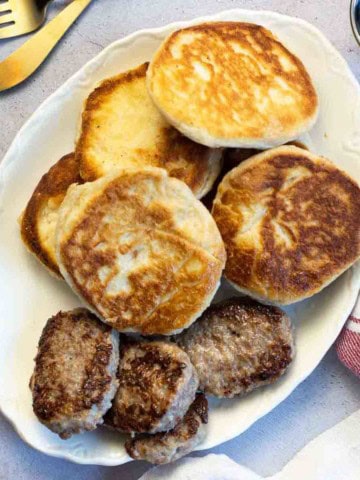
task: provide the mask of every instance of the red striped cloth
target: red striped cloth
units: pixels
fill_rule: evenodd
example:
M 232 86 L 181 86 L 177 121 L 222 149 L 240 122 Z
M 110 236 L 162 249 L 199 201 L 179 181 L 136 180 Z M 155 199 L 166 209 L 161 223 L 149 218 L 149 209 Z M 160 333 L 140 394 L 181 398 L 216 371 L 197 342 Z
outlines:
M 337 340 L 336 345 L 337 353 L 339 358 L 345 366 L 349 368 L 355 374 L 360 377 L 360 294 L 355 305 L 355 306 L 340 335 Z

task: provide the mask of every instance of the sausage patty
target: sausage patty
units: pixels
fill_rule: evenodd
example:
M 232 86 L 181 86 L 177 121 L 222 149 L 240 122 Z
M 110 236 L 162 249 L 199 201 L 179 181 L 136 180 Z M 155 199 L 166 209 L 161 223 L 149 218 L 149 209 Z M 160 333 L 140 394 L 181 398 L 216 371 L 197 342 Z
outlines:
M 208 421 L 208 403 L 204 394 L 197 394 L 196 398 L 190 407 L 183 419 L 176 425 L 174 429 L 168 432 L 157 433 L 153 435 L 147 434 L 140 434 L 129 440 L 125 443 L 125 447 L 129 455 L 135 459 L 145 460 L 154 464 L 163 464 L 172 462 L 184 456 L 192 451 L 203 439 L 205 435 L 205 425 Z
M 33 409 L 40 422 L 64 439 L 69 438 L 72 434 L 95 429 L 98 424 L 102 422 L 102 417 L 110 407 L 118 385 L 116 376 L 119 354 L 119 336 L 117 332 L 101 322 L 91 313 L 85 309 L 80 308 L 66 312 L 60 312 L 48 320 L 44 328 L 39 342 L 37 355 L 35 359 L 35 369 L 30 382 L 30 386 L 33 396 Z
M 198 321 L 185 331 L 173 338 L 177 344 L 187 352 L 198 374 L 200 383 L 200 389 L 209 394 L 219 397 L 231 397 L 249 392 L 256 388 L 273 382 L 283 374 L 292 360 L 294 353 L 294 347 L 290 321 L 286 314 L 277 307 L 264 305 L 252 299 L 236 297 L 211 306 L 207 309 Z
M 198 385 L 198 377 L 189 359 L 188 355 L 175 344 L 163 341 L 128 341 L 122 344 L 120 353 L 119 376 L 119 388 L 114 399 L 112 408 L 106 416 L 105 424 L 124 432 L 152 433 L 171 430 L 185 414 L 194 399 Z

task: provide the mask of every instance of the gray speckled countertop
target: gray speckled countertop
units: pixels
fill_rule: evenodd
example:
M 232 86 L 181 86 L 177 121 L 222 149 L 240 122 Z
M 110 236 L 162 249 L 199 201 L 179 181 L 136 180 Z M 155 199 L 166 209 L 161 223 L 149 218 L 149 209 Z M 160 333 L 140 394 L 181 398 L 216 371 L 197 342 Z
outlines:
M 356 77 L 360 80 L 360 49 L 353 38 L 349 21 L 349 0 L 223 0 L 152 0 L 94 0 L 92 5 L 65 37 L 47 62 L 25 83 L 13 90 L 0 94 L 0 119 L 1 123 L 0 158 L 4 155 L 17 131 L 38 106 L 44 100 L 85 63 L 110 43 L 138 29 L 163 25 L 176 20 L 187 19 L 235 7 L 273 10 L 305 19 L 323 31 L 348 62 Z M 271 413 L 259 421 L 241 436 L 212 450 L 216 453 L 225 453 L 235 460 L 263 475 L 275 474 L 302 447 L 318 434 L 360 408 L 360 382 L 338 362 L 335 352 L 332 348 L 311 376 L 296 389 L 294 393 Z M 150 466 L 140 461 L 117 467 L 83 466 L 48 457 L 33 450 L 22 442 L 9 424 L 0 416 L 0 480 L 41 480 L 46 479 L 57 480 L 69 478 L 73 480 L 108 480 L 112 479 L 135 480 Z M 20 38 L 0 42 L 0 58 L 3 58 L 24 41 Z M 57 13 L 69 1 L 55 0 L 49 11 L 50 17 Z M 206 455 L 206 451 L 195 455 Z

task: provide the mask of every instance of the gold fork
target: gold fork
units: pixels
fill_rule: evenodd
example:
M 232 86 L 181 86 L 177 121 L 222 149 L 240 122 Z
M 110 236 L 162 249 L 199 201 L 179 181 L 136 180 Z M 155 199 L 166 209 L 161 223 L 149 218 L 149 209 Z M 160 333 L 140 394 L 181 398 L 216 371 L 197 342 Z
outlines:
M 73 23 L 86 8 L 90 4 L 92 0 L 74 0 L 66 7 L 59 14 L 15 51 L 4 60 L 0 62 L 0 91 L 10 88 L 20 83 L 30 76 L 40 65 L 49 54 L 56 44 Z
M 0 0 L 0 39 L 22 35 L 33 31 L 42 25 L 45 20 L 47 8 L 51 0 Z

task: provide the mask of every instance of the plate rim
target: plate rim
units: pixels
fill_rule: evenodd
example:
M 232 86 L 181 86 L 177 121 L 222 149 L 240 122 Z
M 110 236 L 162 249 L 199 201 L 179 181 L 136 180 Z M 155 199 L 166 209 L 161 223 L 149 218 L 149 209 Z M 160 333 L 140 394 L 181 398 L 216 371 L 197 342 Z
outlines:
M 358 91 L 360 99 L 360 86 L 346 61 L 339 52 L 322 32 L 322 31 L 306 20 L 273 11 L 241 8 L 233 8 L 219 11 L 211 14 L 173 22 L 157 27 L 139 29 L 109 44 L 83 65 L 42 102 L 24 123 L 13 139 L 0 164 L 0 200 L 2 196 L 1 188 L 7 168 L 11 163 L 17 145 L 24 131 L 29 128 L 37 115 L 43 111 L 56 97 L 61 96 L 62 92 L 67 90 L 68 85 L 72 83 L 84 70 L 89 69 L 97 62 L 98 58 L 119 45 L 126 47 L 127 43 L 133 42 L 137 37 L 160 34 L 167 30 L 182 28 L 193 24 L 217 20 L 221 21 L 222 16 L 233 15 L 247 15 L 252 14 L 265 15 L 270 19 L 288 21 L 306 28 L 321 37 L 328 50 L 342 63 L 346 78 L 351 81 L 353 85 Z M 46 455 L 67 460 L 73 463 L 88 465 L 117 466 L 134 460 L 125 454 L 123 458 L 105 459 L 101 457 L 83 458 L 76 456 L 69 451 L 57 450 L 48 450 L 39 446 L 34 446 L 26 434 L 19 430 L 15 419 L 8 415 L 0 403 L 0 412 L 12 426 L 21 439 L 28 445 Z M 270 405 L 258 415 L 247 422 L 241 432 L 235 436 L 231 434 L 218 442 L 205 449 L 210 449 L 214 447 L 239 436 L 258 420 L 280 405 L 315 369 L 328 351 L 328 349 L 320 355 L 316 365 L 312 364 L 296 381 L 285 389 L 276 405 Z M 357 293 L 352 292 L 352 300 L 348 308 L 339 321 L 340 327 L 333 332 L 331 346 L 337 337 L 343 325 L 350 314 L 357 297 Z M 358 276 L 360 281 L 360 261 L 346 272 L 352 277 Z M 200 445 L 197 450 L 203 450 Z

